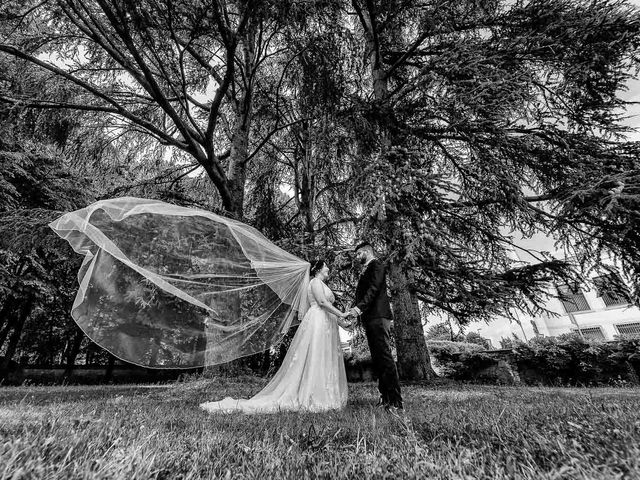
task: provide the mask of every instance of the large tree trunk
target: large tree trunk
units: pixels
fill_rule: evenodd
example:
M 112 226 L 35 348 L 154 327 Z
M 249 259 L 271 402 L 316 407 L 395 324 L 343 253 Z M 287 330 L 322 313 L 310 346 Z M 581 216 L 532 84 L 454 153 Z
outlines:
M 233 136 L 231 142 L 231 150 L 227 175 L 231 200 L 231 213 L 237 218 L 242 219 L 244 212 L 244 191 L 246 179 L 246 161 L 249 154 L 248 150 L 249 146 L 249 111 L 245 112 L 243 108 L 239 115 Z M 250 106 L 247 107 L 250 111 Z
M 389 278 L 392 285 L 392 301 L 394 309 L 394 327 L 399 374 L 402 379 L 413 380 L 432 380 L 436 375 L 431 366 L 428 350 L 424 336 L 421 316 L 416 295 L 412 290 L 410 281 L 401 265 L 396 264 L 391 267 Z M 388 126 L 388 119 L 392 117 L 392 112 L 387 102 L 389 95 L 388 81 L 385 68 L 380 53 L 381 47 L 377 42 L 382 41 L 382 36 L 378 35 L 376 22 L 371 19 L 371 12 L 367 9 L 362 9 L 362 19 L 364 26 L 374 97 L 379 107 L 378 124 L 382 147 L 382 156 L 393 147 L 402 143 L 402 138 L 398 138 L 393 135 Z M 392 228 L 391 236 L 396 229 Z
M 410 286 L 409 280 L 399 264 L 390 266 L 389 275 L 392 286 L 392 294 L 394 309 L 394 332 L 396 344 L 398 371 L 400 378 L 410 380 L 432 380 L 436 375 L 431 365 L 423 328 L 418 301 Z
M 309 123 L 306 119 L 296 128 L 297 140 L 296 146 L 294 154 L 296 165 L 296 185 L 299 195 L 299 201 L 297 194 L 298 207 L 304 220 L 305 230 L 310 236 L 310 242 L 313 243 L 314 238 L 314 220 L 313 218 L 315 194 L 315 181 L 312 162 L 312 155 L 310 155 L 310 140 Z
M 244 76 L 244 86 L 239 89 L 238 96 L 234 102 L 235 109 L 227 176 L 232 205 L 232 212 L 236 218 L 242 219 L 244 215 L 244 206 L 246 175 L 246 167 L 250 153 L 249 149 L 250 145 L 251 124 L 253 111 L 253 76 L 255 68 L 255 59 L 256 25 L 250 22 L 242 39 L 242 56 L 241 60 L 242 68 L 240 73 Z M 224 376 L 231 376 L 245 368 L 248 360 L 241 358 L 224 364 L 206 367 L 208 374 L 220 374 Z M 227 294 L 227 299 L 221 310 L 231 317 L 238 319 L 241 315 L 241 293 Z M 215 335 L 207 335 L 208 341 L 216 342 Z M 210 357 L 215 361 L 215 355 Z
M 241 42 L 242 46 L 241 71 L 242 78 L 240 83 L 244 85 L 239 90 L 238 97 L 235 101 L 235 121 L 233 127 L 227 177 L 233 205 L 233 212 L 241 219 L 244 212 L 244 191 L 246 180 L 246 165 L 250 154 L 249 149 L 250 134 L 253 109 L 253 87 L 255 67 L 256 22 L 249 21 Z

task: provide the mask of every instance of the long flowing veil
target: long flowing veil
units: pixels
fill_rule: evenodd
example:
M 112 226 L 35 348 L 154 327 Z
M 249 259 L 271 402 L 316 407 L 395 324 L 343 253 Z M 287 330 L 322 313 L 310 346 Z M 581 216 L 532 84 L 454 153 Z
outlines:
M 309 282 L 309 264 L 275 245 L 253 227 L 203 210 L 182 207 L 159 201 L 130 197 L 99 201 L 85 208 L 65 214 L 49 225 L 59 236 L 68 241 L 76 252 L 85 256 L 78 275 L 79 288 L 72 310 L 72 316 L 88 337 L 118 358 L 136 364 L 154 368 L 186 368 L 224 363 L 234 359 L 266 350 L 280 340 L 286 332 L 307 311 L 307 286 Z

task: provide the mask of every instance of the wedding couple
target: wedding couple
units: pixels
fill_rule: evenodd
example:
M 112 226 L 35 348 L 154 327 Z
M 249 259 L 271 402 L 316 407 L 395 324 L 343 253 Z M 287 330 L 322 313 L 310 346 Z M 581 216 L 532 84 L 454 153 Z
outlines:
M 78 273 L 79 288 L 71 312 L 72 317 L 89 338 L 120 360 L 151 368 L 183 368 L 224 363 L 262 350 L 265 345 L 280 338 L 298 311 L 304 316 L 281 366 L 267 386 L 251 399 L 226 399 L 200 405 L 207 411 L 275 412 L 282 410 L 322 411 L 343 408 L 347 401 L 347 384 L 338 327 L 351 328 L 347 318 L 358 315 L 366 332 L 374 368 L 379 380 L 380 404 L 395 414 L 402 405 L 398 376 L 390 349 L 390 324 L 392 316 L 386 289 L 386 278 L 384 264 L 376 259 L 371 245 L 365 242 L 356 247 L 355 254 L 364 267 L 356 288 L 355 305 L 345 313 L 333 307 L 334 295 L 325 283 L 330 268 L 322 259 L 309 264 L 272 243 L 253 227 L 208 211 L 171 204 L 157 200 L 133 197 L 100 200 L 79 210 L 66 213 L 48 225 L 84 259 Z M 247 301 L 243 312 L 241 302 L 243 295 Z
M 263 390 L 250 399 L 235 399 L 228 397 L 220 401 L 201 403 L 201 408 L 213 412 L 241 411 L 248 413 L 264 413 L 293 410 L 322 411 L 345 408 L 347 401 L 347 382 L 338 329 L 339 325 L 346 329 L 351 328 L 352 323 L 345 320 L 350 317 L 360 316 L 368 342 L 381 396 L 378 405 L 395 415 L 403 407 L 398 375 L 390 347 L 390 325 L 392 314 L 386 290 L 386 276 L 384 264 L 375 257 L 372 246 L 365 241 L 355 248 L 356 259 L 364 266 L 355 291 L 355 305 L 344 313 L 332 305 L 336 298 L 325 282 L 329 274 L 329 267 L 323 259 L 312 263 L 310 270 L 310 282 L 307 293 L 310 306 L 293 339 L 281 367 Z

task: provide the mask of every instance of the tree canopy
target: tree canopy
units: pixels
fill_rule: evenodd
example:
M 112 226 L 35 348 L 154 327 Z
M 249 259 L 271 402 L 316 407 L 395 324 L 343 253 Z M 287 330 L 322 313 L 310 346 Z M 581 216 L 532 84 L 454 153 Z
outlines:
M 400 369 L 405 377 L 429 377 L 422 312 L 445 314 L 463 324 L 471 320 L 513 315 L 514 308 L 540 312 L 555 283 L 586 274 L 591 269 L 607 269 L 604 252 L 620 260 L 634 287 L 634 302 L 640 301 L 639 179 L 638 144 L 625 140 L 623 89 L 639 67 L 640 13 L 626 0 L 442 0 L 222 1 L 36 0 L 4 3 L 1 8 L 0 51 L 3 114 L 11 125 L 40 125 L 31 134 L 40 137 L 56 116 L 68 123 L 45 141 L 76 161 L 89 151 L 96 162 L 84 162 L 81 172 L 108 171 L 114 181 L 110 188 L 98 188 L 99 196 L 117 195 L 132 189 L 180 203 L 204 206 L 249 221 L 296 254 L 311 256 L 323 252 L 338 265 L 338 290 L 347 290 L 356 277 L 344 252 L 359 237 L 370 238 L 389 265 Z M 518 231 L 526 236 L 542 231 L 575 252 L 576 262 L 539 253 L 537 263 L 524 265 L 513 257 Z M 100 134 L 88 135 L 87 124 Z

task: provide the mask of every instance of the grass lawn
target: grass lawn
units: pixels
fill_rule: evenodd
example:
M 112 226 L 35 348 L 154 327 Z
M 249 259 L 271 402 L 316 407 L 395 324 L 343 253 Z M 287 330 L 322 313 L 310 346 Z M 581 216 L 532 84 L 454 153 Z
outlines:
M 261 388 L 265 380 L 249 378 L 235 379 L 213 378 L 161 385 L 2 387 L 0 391 L 0 478 L 126 478 L 250 478 L 268 480 L 282 478 L 431 478 L 453 479 L 640 478 L 640 388 L 607 388 L 577 389 L 448 385 L 404 387 L 406 421 L 400 421 L 372 407 L 377 397 L 374 383 L 350 384 L 350 405 L 343 411 L 323 414 L 303 413 L 284 413 L 273 415 L 211 415 L 199 410 L 198 403 L 228 396 L 250 396 Z

